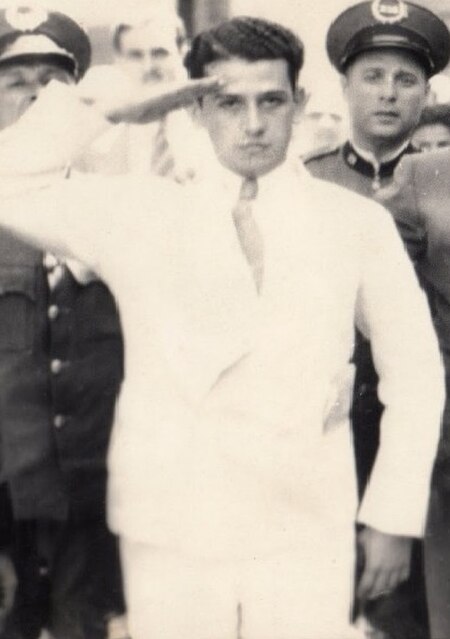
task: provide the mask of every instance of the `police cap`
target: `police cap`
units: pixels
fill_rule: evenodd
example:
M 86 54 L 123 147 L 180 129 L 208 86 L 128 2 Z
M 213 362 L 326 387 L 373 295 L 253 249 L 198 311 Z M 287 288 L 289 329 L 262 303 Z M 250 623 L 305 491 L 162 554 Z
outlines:
M 38 56 L 61 63 L 76 79 L 81 78 L 89 67 L 91 56 L 91 47 L 89 39 L 84 30 L 72 19 L 66 15 L 55 11 L 48 11 L 37 6 L 22 4 L 0 10 L 0 66 L 7 63 L 34 58 Z
M 446 25 L 439 17 L 424 7 L 402 0 L 374 0 L 360 3 L 351 7 L 339 15 L 330 26 L 327 36 L 327 51 L 331 62 L 340 72 L 344 72 L 348 64 L 359 54 L 366 51 L 388 48 L 399 49 L 413 53 L 423 65 L 427 75 L 431 76 L 443 70 L 449 61 L 450 51 L 450 36 Z

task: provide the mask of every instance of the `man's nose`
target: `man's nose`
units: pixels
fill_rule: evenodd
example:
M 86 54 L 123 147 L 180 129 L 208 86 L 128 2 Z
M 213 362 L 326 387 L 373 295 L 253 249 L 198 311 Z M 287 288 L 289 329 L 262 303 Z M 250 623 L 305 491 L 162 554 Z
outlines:
M 144 57 L 142 63 L 145 68 L 146 72 L 151 72 L 159 67 L 159 62 L 151 52 L 148 52 Z
M 264 119 L 257 104 L 250 104 L 247 109 L 246 116 L 246 132 L 253 136 L 262 134 L 265 128 Z
M 397 98 L 397 86 L 395 80 L 395 78 L 391 77 L 387 77 L 382 84 L 381 93 L 382 91 L 382 97 L 386 100 L 391 101 L 395 101 Z

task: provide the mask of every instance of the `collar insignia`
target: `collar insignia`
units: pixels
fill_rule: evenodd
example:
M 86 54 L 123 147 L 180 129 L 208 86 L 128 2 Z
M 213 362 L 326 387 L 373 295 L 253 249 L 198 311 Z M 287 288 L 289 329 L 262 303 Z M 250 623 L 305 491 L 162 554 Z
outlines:
M 408 6 L 401 0 L 374 0 L 371 6 L 372 14 L 377 21 L 383 24 L 395 24 L 402 21 L 408 17 Z

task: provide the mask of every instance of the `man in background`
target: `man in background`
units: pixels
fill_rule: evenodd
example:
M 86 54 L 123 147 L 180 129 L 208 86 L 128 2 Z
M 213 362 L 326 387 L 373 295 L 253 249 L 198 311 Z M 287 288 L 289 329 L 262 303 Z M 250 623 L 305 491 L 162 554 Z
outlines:
M 412 137 L 412 141 L 415 147 L 421 151 L 435 151 L 450 146 L 450 104 L 436 104 L 425 107 L 422 113 L 421 117 Z
M 106 639 L 110 620 L 124 611 L 120 566 L 115 537 L 107 529 L 105 517 L 106 457 L 115 404 L 123 373 L 121 328 L 114 300 L 105 284 L 79 262 L 66 262 L 17 240 L 3 228 L 0 232 L 0 468 L 2 506 L 10 522 L 8 528 L 2 516 L 1 552 L 5 614 L 1 639 L 36 639 L 43 628 L 48 628 L 56 639 Z M 90 42 L 80 26 L 64 14 L 24 6 L 0 11 L 0 129 L 5 132 L 20 119 L 52 80 L 69 85 L 79 82 L 90 63 Z M 18 581 L 14 598 L 15 573 Z
M 186 111 L 179 110 L 145 126 L 121 125 L 100 138 L 77 160 L 76 167 L 83 171 L 111 175 L 122 174 L 155 175 L 183 181 L 193 176 L 198 159 L 197 155 L 202 153 L 203 138 Z M 146 9 L 114 27 L 112 39 L 115 56 L 115 65 L 94 67 L 88 73 L 84 82 L 86 86 L 92 85 L 104 87 L 105 94 L 115 91 L 124 93 L 137 88 L 162 87 L 175 81 L 186 79 L 183 58 L 187 49 L 187 37 L 183 23 L 174 10 L 159 6 Z
M 394 170 L 403 156 L 415 152 L 411 139 L 426 103 L 429 89 L 428 79 L 446 66 L 450 52 L 449 34 L 446 25 L 435 15 L 426 9 L 400 0 L 374 0 L 351 7 L 338 16 L 330 27 L 327 36 L 327 49 L 330 60 L 341 75 L 344 95 L 347 101 L 349 113 L 350 136 L 348 141 L 332 150 L 306 158 L 306 166 L 314 176 L 339 184 L 372 199 L 380 188 L 392 182 Z M 379 424 L 383 407 L 377 396 L 377 380 L 369 343 L 358 334 L 354 358 L 357 368 L 352 416 L 359 490 L 362 497 L 369 480 L 379 440 Z M 427 619 L 424 591 L 421 548 L 416 546 L 411 579 L 398 592 L 370 603 L 366 612 L 373 625 L 386 633 L 382 636 L 407 639 L 427 637 Z

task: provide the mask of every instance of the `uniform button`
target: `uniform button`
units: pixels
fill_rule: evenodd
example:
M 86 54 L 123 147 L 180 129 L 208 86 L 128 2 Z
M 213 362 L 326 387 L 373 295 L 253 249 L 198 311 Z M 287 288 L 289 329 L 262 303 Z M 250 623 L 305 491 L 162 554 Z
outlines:
M 50 368 L 52 373 L 55 375 L 59 374 L 61 371 L 63 366 L 63 362 L 61 360 L 57 359 L 53 359 L 50 364 Z
M 65 425 L 66 421 L 66 417 L 62 415 L 59 414 L 54 417 L 53 422 L 55 428 L 61 428 Z
M 50 320 L 54 320 L 58 317 L 60 310 L 59 312 L 59 307 L 56 305 L 52 305 L 48 307 L 48 317 Z
M 47 565 L 40 565 L 38 571 L 40 577 L 47 577 L 49 573 L 49 569 Z

